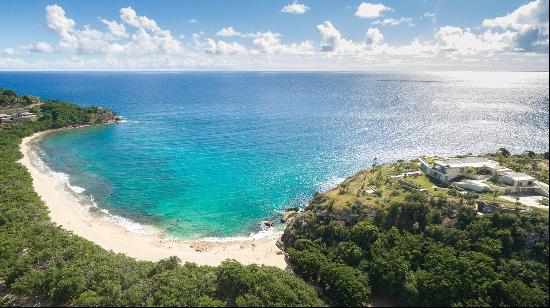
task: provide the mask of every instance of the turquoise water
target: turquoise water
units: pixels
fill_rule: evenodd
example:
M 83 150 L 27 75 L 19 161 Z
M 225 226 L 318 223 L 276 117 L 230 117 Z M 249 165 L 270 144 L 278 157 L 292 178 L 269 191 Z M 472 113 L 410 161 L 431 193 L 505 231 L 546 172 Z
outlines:
M 137 222 L 154 225 L 174 236 L 188 238 L 237 236 L 259 231 L 259 221 L 275 217 L 282 208 L 304 205 L 315 191 L 329 188 L 345 177 L 371 165 L 374 159 L 391 161 L 429 154 L 448 155 L 494 151 L 503 146 L 517 152 L 529 149 L 539 151 L 548 151 L 549 98 L 548 73 L 209 73 L 0 73 L 0 86 L 43 97 L 70 101 L 83 105 L 97 104 L 111 108 L 128 119 L 127 123 L 66 131 L 48 136 L 40 145 L 42 159 L 54 170 L 70 176 L 70 185 L 84 196 L 93 198 L 100 208 Z

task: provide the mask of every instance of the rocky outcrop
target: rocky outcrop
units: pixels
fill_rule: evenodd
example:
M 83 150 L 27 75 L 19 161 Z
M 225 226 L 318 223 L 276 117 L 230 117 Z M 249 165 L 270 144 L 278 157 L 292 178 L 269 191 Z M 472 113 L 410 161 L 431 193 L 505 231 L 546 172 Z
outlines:
M 120 117 L 113 111 L 112 110 L 100 107 L 96 107 L 98 108 L 94 110 L 94 112 L 90 114 L 90 118 L 89 123 L 85 123 L 90 125 L 95 124 L 101 124 L 112 123 L 120 121 L 121 117 Z
M 303 234 L 308 232 L 309 226 L 313 223 L 314 219 L 314 213 L 311 211 L 306 211 L 295 214 L 294 220 L 289 221 L 280 240 L 279 246 L 284 250 L 289 246 L 293 244 L 298 238 L 299 234 Z
M 284 211 L 292 217 L 287 220 L 287 225 L 281 238 L 280 246 L 284 248 L 290 246 L 299 238 L 305 234 L 309 234 L 314 225 L 331 223 L 343 226 L 351 226 L 369 217 L 374 216 L 377 210 L 376 208 L 367 206 L 360 204 L 353 206 L 335 209 L 332 205 L 331 200 L 321 193 L 317 193 L 311 200 L 304 211 Z
M 281 223 L 286 223 L 288 222 L 299 213 L 299 209 L 297 208 L 288 208 L 283 211 L 281 219 L 280 218 Z

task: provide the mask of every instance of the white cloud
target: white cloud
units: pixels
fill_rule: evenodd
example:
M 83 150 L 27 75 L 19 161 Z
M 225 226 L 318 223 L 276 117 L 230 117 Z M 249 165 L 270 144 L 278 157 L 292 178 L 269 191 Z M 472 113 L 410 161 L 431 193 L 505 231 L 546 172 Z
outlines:
M 61 7 L 56 4 L 46 6 L 46 18 L 48 27 L 61 37 L 60 46 L 64 48 L 68 48 L 75 47 L 77 43 L 77 39 L 74 35 L 75 29 L 75 24 L 74 20 L 66 17 L 65 12 Z
M 330 21 L 326 21 L 322 24 L 316 25 L 321 35 L 322 40 L 320 46 L 320 52 L 324 52 L 330 54 L 338 54 L 342 55 L 349 54 L 355 54 L 366 48 L 365 42 L 361 42 L 357 43 L 350 40 L 344 39 L 341 34 L 333 25 Z
M 362 18 L 375 18 L 379 17 L 383 15 L 382 13 L 386 11 L 393 11 L 393 9 L 382 4 L 375 4 L 363 2 L 358 6 L 355 16 Z
M 158 26 L 155 20 L 150 19 L 145 16 L 138 16 L 135 10 L 131 7 L 129 7 L 120 9 L 120 14 L 121 20 L 130 25 L 137 28 L 148 30 L 154 32 L 163 32 Z
M 130 7 L 120 9 L 120 17 L 122 21 L 136 29 L 135 33 L 131 37 L 131 41 L 125 44 L 124 49 L 130 53 L 139 54 L 145 53 L 158 54 L 174 54 L 182 51 L 182 49 L 180 41 L 173 37 L 170 31 L 161 29 L 157 24 L 156 21 L 145 16 L 140 16 Z
M 207 39 L 206 44 L 205 51 L 210 54 L 230 55 L 239 54 L 243 54 L 247 52 L 246 47 L 242 45 L 235 42 L 216 41 L 212 39 Z
M 513 43 L 519 50 L 528 51 L 544 51 L 548 52 L 549 38 L 549 0 L 536 0 L 521 6 L 512 12 L 505 16 L 485 19 L 482 24 L 488 28 L 498 28 L 504 30 L 515 30 L 517 34 Z
M 321 51 L 328 51 L 328 52 L 336 50 L 339 46 L 341 42 L 342 37 L 340 32 L 334 27 L 330 21 L 325 21 L 323 24 L 317 25 L 317 29 L 320 31 L 322 38 L 321 47 L 320 45 Z
M 548 59 L 548 12 L 543 12 L 548 6 L 548 0 L 535 0 L 514 10 L 506 16 L 485 19 L 481 28 L 474 24 L 471 28 L 451 26 L 444 26 L 437 29 L 432 37 L 421 40 L 416 38 L 405 44 L 393 45 L 388 42 L 379 28 L 368 28 L 361 40 L 348 39 L 329 21 L 316 25 L 321 37 L 315 41 L 285 42 L 283 34 L 271 31 L 239 32 L 232 27 L 224 27 L 215 35 L 225 37 L 239 37 L 239 43 L 207 38 L 202 31 L 191 35 L 181 33 L 175 38 L 169 30 L 161 28 L 155 20 L 145 16 L 141 16 L 130 7 L 120 9 L 120 18 L 113 20 L 100 19 L 104 29 L 96 29 L 89 25 L 79 26 L 58 4 L 46 7 L 46 26 L 59 37 L 55 42 L 42 42 L 5 48 L 0 54 L 0 68 L 13 67 L 18 64 L 22 68 L 101 68 L 110 69 L 130 67 L 135 68 L 199 68 L 204 67 L 251 68 L 255 67 L 292 69 L 305 68 L 321 69 L 325 68 L 354 69 L 376 65 L 411 65 L 417 67 L 424 65 L 464 65 L 468 68 L 476 68 L 482 63 L 495 63 L 492 67 L 507 66 L 511 63 L 529 63 L 530 68 L 547 69 Z M 380 15 L 392 9 L 380 4 L 362 3 L 357 10 L 357 16 L 371 19 L 373 25 L 392 26 L 403 24 L 413 25 L 410 17 L 385 18 Z M 30 53 L 48 53 L 57 52 L 46 60 L 37 55 L 31 58 Z M 435 19 L 435 13 L 426 12 L 417 19 Z
M 15 49 L 10 47 L 11 48 L 7 48 L 3 49 L 2 54 L 8 56 L 14 56 L 16 55 L 16 51 Z
M 55 52 L 55 48 L 48 43 L 44 42 L 39 42 L 35 44 L 21 45 L 20 45 L 15 48 L 5 48 L 2 52 L 3 55 L 10 56 L 18 56 L 31 53 L 31 52 L 42 53 L 50 53 Z
M 124 24 L 118 23 L 118 22 L 114 20 L 110 21 L 105 19 L 101 19 L 102 23 L 104 23 L 107 27 L 111 35 L 115 37 L 128 37 L 128 33 L 126 31 Z
M 505 16 L 493 18 L 493 19 L 488 18 L 483 21 L 483 26 L 492 28 L 499 27 L 503 29 L 508 29 L 521 30 L 536 25 L 544 26 L 548 27 L 548 0 L 536 0 L 522 6 Z
M 280 39 L 282 35 L 278 33 L 274 33 L 270 31 L 265 32 L 258 32 L 254 34 L 248 34 L 248 36 L 253 37 L 253 51 L 262 53 L 277 54 L 305 54 L 312 53 L 314 50 L 313 44 L 309 41 L 299 43 L 283 44 Z
M 343 38 L 340 32 L 328 21 L 318 26 L 321 36 L 321 51 L 339 55 L 347 55 L 351 57 L 359 57 L 380 56 L 434 58 L 441 57 L 462 58 L 475 56 L 482 57 L 489 57 L 496 53 L 517 51 L 512 44 L 517 34 L 509 31 L 501 33 L 496 33 L 488 31 L 478 35 L 474 33 L 469 29 L 464 29 L 457 27 L 447 26 L 439 28 L 435 35 L 433 41 L 420 42 L 417 38 L 410 43 L 399 46 L 390 46 L 384 42 L 384 37 L 380 30 L 376 28 L 369 28 L 365 35 L 365 40 L 362 42 L 356 42 Z
M 198 22 L 198 20 L 193 18 L 192 18 L 187 21 L 187 22 L 191 24 L 199 23 Z
M 35 44 L 33 48 L 33 51 L 39 52 L 46 53 L 54 52 L 55 50 L 49 43 L 43 42 L 39 42 Z
M 436 16 L 436 14 L 432 12 L 426 12 L 428 11 L 424 12 L 424 14 L 419 17 L 420 20 L 427 19 L 427 18 L 431 19 L 432 22 L 436 22 L 437 21 Z
M 498 33 L 489 32 L 489 31 L 479 35 L 472 33 L 470 29 L 463 29 L 459 27 L 445 26 L 439 29 L 435 35 L 437 45 L 438 49 L 442 52 L 453 54 L 470 56 L 475 55 L 490 55 L 497 52 L 514 51 L 514 50 L 511 44 L 517 34 L 512 32 Z
M 243 34 L 237 31 L 232 27 L 224 27 L 216 33 L 217 36 L 226 37 L 239 36 L 243 36 Z
M 380 45 L 382 42 L 384 38 L 383 34 L 381 33 L 379 29 L 375 28 L 369 28 L 366 33 L 365 40 L 366 44 L 370 46 L 376 45 Z
M 145 54 L 172 54 L 179 53 L 183 50 L 180 41 L 172 36 L 171 31 L 162 29 L 157 25 L 156 21 L 145 16 L 140 16 L 130 7 L 120 9 L 120 18 L 123 23 L 113 20 L 101 19 L 101 22 L 107 26 L 108 32 L 103 32 L 86 25 L 82 29 L 77 28 L 74 20 L 67 17 L 63 8 L 57 5 L 51 5 L 46 7 L 47 26 L 59 36 L 58 48 L 62 51 L 73 51 L 79 54 L 94 55 L 124 53 L 128 55 Z M 37 45 L 32 48 L 27 48 L 28 51 L 37 52 L 51 52 L 53 48 L 43 44 Z M 134 29 L 132 36 L 128 33 L 124 23 Z
M 110 43 L 106 38 L 104 33 L 89 27 L 90 26 L 85 26 L 83 29 L 78 31 L 76 35 L 78 44 L 77 51 L 82 54 L 98 54 L 111 52 L 116 50 L 112 50 L 111 47 L 116 45 Z
M 303 14 L 307 12 L 310 8 L 307 6 L 306 5 L 295 2 L 291 3 L 293 4 L 289 4 L 285 6 L 281 9 L 281 12 L 285 13 L 298 14 Z
M 55 51 L 55 48 L 48 43 L 44 42 L 39 42 L 35 44 L 17 46 L 17 51 L 25 53 L 33 52 L 42 53 L 51 53 Z
M 387 18 L 380 20 L 376 20 L 371 24 L 379 24 L 383 26 L 396 26 L 402 23 L 406 23 L 410 26 L 413 25 L 412 22 L 412 18 L 408 17 L 402 17 L 398 19 L 391 18 Z

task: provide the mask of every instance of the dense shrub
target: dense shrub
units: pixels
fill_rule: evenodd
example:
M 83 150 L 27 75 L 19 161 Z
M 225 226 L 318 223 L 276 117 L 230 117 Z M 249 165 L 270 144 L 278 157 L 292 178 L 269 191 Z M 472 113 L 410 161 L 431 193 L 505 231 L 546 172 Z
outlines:
M 397 303 L 417 306 L 548 306 L 548 213 L 497 212 L 480 216 L 474 211 L 444 199 L 430 199 L 413 192 L 407 195 L 403 202 L 386 205 L 376 209 L 364 208 L 369 215 L 351 215 L 345 211 L 357 213 L 357 208 L 341 209 L 339 213 L 327 212 L 323 202 L 309 207 L 308 212 L 297 219 L 294 237 L 299 240 L 287 242 L 289 259 L 296 273 L 319 287 L 333 304 L 358 306 L 368 302 L 370 293 L 392 299 Z M 364 217 L 357 222 L 356 217 Z

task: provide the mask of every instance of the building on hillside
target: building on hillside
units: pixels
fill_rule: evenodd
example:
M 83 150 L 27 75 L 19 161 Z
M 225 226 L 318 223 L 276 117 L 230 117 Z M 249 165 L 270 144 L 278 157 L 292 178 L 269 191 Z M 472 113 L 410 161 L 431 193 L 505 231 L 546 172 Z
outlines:
M 8 114 L 1 114 L 0 112 L 0 123 L 7 123 L 12 122 L 12 116 Z
M 508 172 L 504 172 L 498 176 L 498 181 L 502 183 L 508 185 L 504 189 L 503 193 L 534 193 L 537 187 L 536 183 L 536 179 L 524 173 L 513 172 L 512 171 Z
M 428 163 L 422 159 L 420 159 L 420 168 L 429 176 L 445 183 L 449 183 L 458 178 L 465 177 L 474 180 L 484 180 L 502 171 L 513 171 L 509 169 L 501 167 L 498 162 L 488 159 L 480 157 L 470 157 L 470 158 L 435 160 L 433 164 Z
M 19 113 L 12 115 L 13 121 L 18 122 L 30 121 L 34 121 L 38 120 L 38 116 L 36 114 L 29 112 L 21 112 L 23 113 Z
M 465 158 L 434 160 L 432 165 L 420 157 L 419 167 L 428 176 L 437 181 L 450 185 L 454 185 L 461 188 L 478 192 L 485 192 L 497 190 L 504 194 L 529 193 L 536 193 L 548 197 L 548 190 L 540 186 L 538 181 L 532 177 L 524 173 L 515 172 L 508 168 L 503 167 L 496 161 L 481 157 L 469 157 Z

